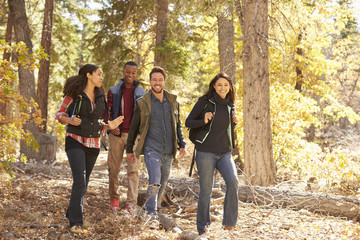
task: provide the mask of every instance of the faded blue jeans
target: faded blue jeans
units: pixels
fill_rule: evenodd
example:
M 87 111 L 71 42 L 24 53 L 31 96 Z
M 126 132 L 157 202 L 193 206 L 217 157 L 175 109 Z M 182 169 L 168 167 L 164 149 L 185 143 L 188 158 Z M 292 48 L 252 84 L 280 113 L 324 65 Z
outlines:
M 158 199 L 161 195 L 165 189 L 170 173 L 172 162 L 173 156 L 168 154 L 166 155 L 145 147 L 144 152 L 144 159 L 148 171 L 149 179 L 149 186 L 147 190 L 146 200 L 146 204 L 145 208 L 148 213 L 155 215 L 157 215 L 157 203 Z
M 220 154 L 215 154 L 215 153 L 196 151 L 196 159 L 197 167 L 200 178 L 199 177 L 200 191 L 197 212 L 197 228 L 199 235 L 203 234 L 205 232 L 205 228 L 211 223 L 210 216 L 210 200 L 212 192 L 214 177 L 214 172 L 216 168 L 225 180 L 226 186 L 226 192 L 223 209 L 223 220 L 222 224 L 225 226 L 235 226 L 237 221 L 238 211 L 238 179 L 235 164 L 232 157 L 231 152 Z

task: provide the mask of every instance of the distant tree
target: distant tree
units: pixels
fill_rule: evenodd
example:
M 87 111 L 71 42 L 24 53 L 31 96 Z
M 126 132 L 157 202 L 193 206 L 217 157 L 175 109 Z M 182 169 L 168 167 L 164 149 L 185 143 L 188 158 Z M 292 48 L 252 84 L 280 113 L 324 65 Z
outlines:
M 37 87 L 37 100 L 39 107 L 41 111 L 41 115 L 44 120 L 39 128 L 40 132 L 46 133 L 48 109 L 48 93 L 49 87 L 50 65 L 50 54 L 51 46 L 52 30 L 53 20 L 54 0 L 46 0 L 45 3 L 43 26 L 42 32 L 41 45 L 44 49 L 44 51 L 49 57 L 48 59 L 44 59 L 40 60 L 40 65 L 38 82 Z
M 168 15 L 168 9 L 169 5 L 168 0 L 156 0 L 156 14 L 157 18 L 156 27 L 156 44 L 154 61 L 154 65 L 164 67 L 165 55 L 163 51 L 161 51 L 161 48 L 163 48 L 167 37 Z
M 243 20 L 242 31 L 244 36 L 243 63 L 244 69 L 243 98 L 244 137 L 244 147 L 245 173 L 253 185 L 268 186 L 274 184 L 276 179 L 276 175 L 275 164 L 273 159 L 272 136 L 270 110 L 270 92 L 269 69 L 269 55 L 268 32 L 268 1 L 264 0 L 258 1 L 256 0 L 242 1 L 242 8 Z

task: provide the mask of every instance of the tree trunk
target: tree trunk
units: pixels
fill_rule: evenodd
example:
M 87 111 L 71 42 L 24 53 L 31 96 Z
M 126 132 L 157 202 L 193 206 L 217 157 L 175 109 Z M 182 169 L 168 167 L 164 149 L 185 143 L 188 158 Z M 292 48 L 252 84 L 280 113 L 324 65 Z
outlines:
M 41 116 L 44 120 L 41 125 L 39 129 L 41 133 L 46 133 L 47 122 L 47 118 L 48 112 L 47 113 L 48 99 L 49 76 L 50 74 L 50 59 L 44 59 L 46 58 L 40 60 L 39 78 L 37 88 L 37 96 L 39 107 L 41 111 Z M 52 30 L 53 16 L 54 4 L 54 0 L 46 0 L 45 3 L 44 15 L 43 24 L 42 34 L 41 45 L 44 49 L 45 53 L 50 57 L 51 45 Z
M 218 19 L 218 35 L 219 41 L 218 45 L 219 53 L 220 68 L 220 72 L 224 72 L 228 74 L 234 83 L 236 83 L 236 63 L 235 58 L 234 35 L 233 14 L 234 6 L 230 4 L 226 7 L 225 12 L 219 14 Z M 233 154 L 235 158 L 236 165 L 240 166 L 241 170 L 243 170 L 243 162 L 242 164 L 239 148 L 237 142 L 237 134 L 235 134 L 235 144 Z
M 243 96 L 244 134 L 244 147 L 245 173 L 253 185 L 268 186 L 274 184 L 276 176 L 275 166 L 273 158 L 271 125 L 270 112 L 270 93 L 269 70 L 268 29 L 268 0 L 250 0 L 243 2 L 244 27 L 242 30 L 244 35 L 243 64 L 244 79 L 243 88 Z
M 163 67 L 164 66 L 165 58 L 164 54 L 161 49 L 161 47 L 163 47 L 166 40 L 167 35 L 168 15 L 168 0 L 156 0 L 157 15 L 156 34 L 156 44 L 154 61 L 154 65 Z
M 5 41 L 10 44 L 11 44 L 12 40 L 13 26 L 13 17 L 10 11 L 9 11 L 8 15 L 7 28 L 6 26 Z M 5 50 L 3 56 L 3 60 L 11 61 L 10 60 L 11 54 L 12 53 Z
M 16 42 L 24 42 L 28 49 L 27 53 L 29 56 L 32 52 L 32 44 L 30 36 L 30 29 L 28 24 L 28 20 L 26 14 L 25 4 L 24 0 L 8 0 L 9 8 L 14 20 L 14 30 Z M 20 64 L 18 68 L 19 76 L 19 84 L 20 94 L 24 97 L 30 102 L 31 98 L 35 99 L 35 85 L 34 72 L 21 64 Z M 31 147 L 26 145 L 25 141 L 21 141 L 20 146 L 20 152 L 24 154 L 28 158 L 34 158 L 36 159 L 38 155 L 35 150 Z M 33 136 L 37 139 L 39 133 L 34 121 L 30 121 L 24 125 L 24 132 L 31 132 Z
M 10 44 L 11 44 L 12 40 L 13 21 L 13 17 L 10 11 L 9 10 L 8 15 L 7 24 L 5 36 L 5 41 Z M 9 117 L 9 109 L 10 107 L 7 102 L 0 102 L 0 115 L 4 116 Z M 10 62 L 11 52 L 9 52 L 5 50 L 3 54 L 3 60 L 8 60 L 6 61 Z M 9 83 L 7 80 L 3 80 L 4 82 L 8 84 Z
M 218 34 L 219 42 L 218 46 L 219 52 L 220 68 L 220 72 L 224 72 L 229 75 L 231 79 L 235 82 L 236 67 L 235 60 L 234 37 L 233 14 L 233 6 L 230 4 L 226 7 L 225 12 L 221 13 L 218 17 Z
M 300 68 L 301 62 L 297 59 L 295 60 L 296 64 L 296 82 L 295 89 L 299 91 L 300 93 L 302 90 L 303 78 L 302 71 L 301 66 Z M 298 36 L 298 46 L 296 50 L 296 54 L 300 57 L 303 57 L 303 51 L 301 47 L 299 47 L 302 39 L 302 34 L 301 32 Z

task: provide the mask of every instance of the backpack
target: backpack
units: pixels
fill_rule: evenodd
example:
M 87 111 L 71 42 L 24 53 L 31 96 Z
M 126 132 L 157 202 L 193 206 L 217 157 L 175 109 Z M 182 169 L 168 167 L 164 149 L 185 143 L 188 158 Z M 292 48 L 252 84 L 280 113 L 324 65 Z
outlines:
M 189 132 L 189 138 L 192 143 L 195 144 L 196 138 L 196 136 L 198 132 L 201 128 L 188 128 Z

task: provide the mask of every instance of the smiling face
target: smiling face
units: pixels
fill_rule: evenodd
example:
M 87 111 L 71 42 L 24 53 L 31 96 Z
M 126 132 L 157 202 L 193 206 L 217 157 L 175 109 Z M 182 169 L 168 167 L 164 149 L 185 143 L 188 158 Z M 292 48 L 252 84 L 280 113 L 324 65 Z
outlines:
M 213 86 L 216 92 L 221 98 L 225 99 L 230 90 L 230 83 L 224 78 L 220 78 L 215 82 L 214 86 Z
M 102 86 L 103 78 L 103 72 L 101 68 L 97 68 L 92 74 L 88 73 L 87 72 L 87 77 L 90 84 L 94 85 L 95 87 L 100 88 Z
M 165 81 L 164 76 L 162 73 L 158 72 L 155 72 L 151 74 L 150 84 L 151 88 L 151 90 L 155 93 L 161 93 L 163 90 L 165 85 Z
M 123 75 L 125 83 L 125 87 L 132 87 L 137 74 L 137 67 L 135 66 L 130 65 L 126 65 L 123 71 Z

